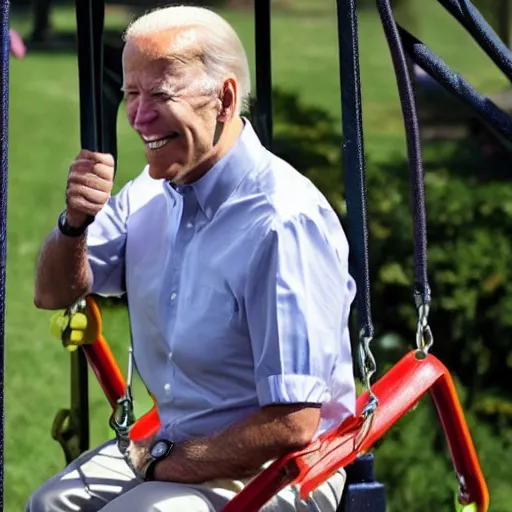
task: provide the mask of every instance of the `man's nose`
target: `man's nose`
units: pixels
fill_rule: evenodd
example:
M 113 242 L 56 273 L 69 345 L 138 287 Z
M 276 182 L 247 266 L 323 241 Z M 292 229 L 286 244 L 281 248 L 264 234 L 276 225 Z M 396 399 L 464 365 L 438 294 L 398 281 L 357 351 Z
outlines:
M 157 118 L 157 114 L 156 110 L 146 103 L 141 101 L 139 104 L 135 113 L 135 117 L 133 123 L 135 129 L 137 130 L 142 128 L 146 126 Z

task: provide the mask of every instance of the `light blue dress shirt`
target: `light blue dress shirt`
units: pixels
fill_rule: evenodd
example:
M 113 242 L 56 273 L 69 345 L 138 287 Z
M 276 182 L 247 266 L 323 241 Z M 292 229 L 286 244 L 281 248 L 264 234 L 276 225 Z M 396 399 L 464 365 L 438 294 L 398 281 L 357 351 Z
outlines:
M 348 244 L 339 220 L 326 199 L 310 181 L 263 147 L 248 120 L 234 148 L 196 183 L 174 189 L 167 181 L 150 179 L 147 168 L 107 203 L 88 230 L 89 259 L 94 275 L 94 292 L 105 296 L 127 293 L 132 331 L 135 362 L 142 379 L 156 399 L 163 428 L 174 442 L 215 433 L 265 405 L 304 402 L 321 404 L 321 423 L 316 435 L 334 427 L 355 409 L 355 388 L 348 327 L 349 310 L 355 294 L 355 283 L 348 271 Z

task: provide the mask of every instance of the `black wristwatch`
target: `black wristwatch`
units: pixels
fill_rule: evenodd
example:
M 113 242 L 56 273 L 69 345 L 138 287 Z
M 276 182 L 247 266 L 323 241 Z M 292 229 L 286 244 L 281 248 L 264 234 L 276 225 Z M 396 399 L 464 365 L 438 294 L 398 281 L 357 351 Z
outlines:
M 58 228 L 63 235 L 70 237 L 78 237 L 82 236 L 85 232 L 87 228 L 93 221 L 95 217 L 89 217 L 86 222 L 82 225 L 78 227 L 71 226 L 67 221 L 67 215 L 65 209 L 59 216 L 58 221 Z
M 155 442 L 151 447 L 150 452 L 151 460 L 147 464 L 142 470 L 141 472 L 145 481 L 150 481 L 154 480 L 155 467 L 157 463 L 166 458 L 170 455 L 175 444 L 169 440 L 161 439 Z

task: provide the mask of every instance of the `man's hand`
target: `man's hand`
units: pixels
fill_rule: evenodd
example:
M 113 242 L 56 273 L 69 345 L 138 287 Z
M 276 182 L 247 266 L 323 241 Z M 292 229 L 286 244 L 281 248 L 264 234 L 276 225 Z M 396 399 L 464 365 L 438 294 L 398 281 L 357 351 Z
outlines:
M 70 167 L 67 184 L 66 199 L 66 210 L 67 222 L 74 227 L 83 226 L 87 221 L 88 217 L 96 215 L 110 198 L 114 180 L 114 169 L 115 163 L 112 155 L 92 152 L 87 150 L 82 150 Z
M 143 471 L 152 458 L 150 452 L 151 447 L 155 440 L 155 436 L 151 436 L 140 441 L 131 441 L 124 455 L 126 462 L 138 478 L 143 479 L 144 477 Z

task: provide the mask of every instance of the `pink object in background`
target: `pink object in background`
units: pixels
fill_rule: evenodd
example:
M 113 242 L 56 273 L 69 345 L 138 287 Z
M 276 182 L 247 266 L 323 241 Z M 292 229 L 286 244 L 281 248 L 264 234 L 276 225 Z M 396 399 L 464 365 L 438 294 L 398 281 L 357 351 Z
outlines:
M 22 59 L 26 56 L 26 47 L 20 35 L 13 29 L 9 29 L 10 45 L 11 52 L 14 57 Z

